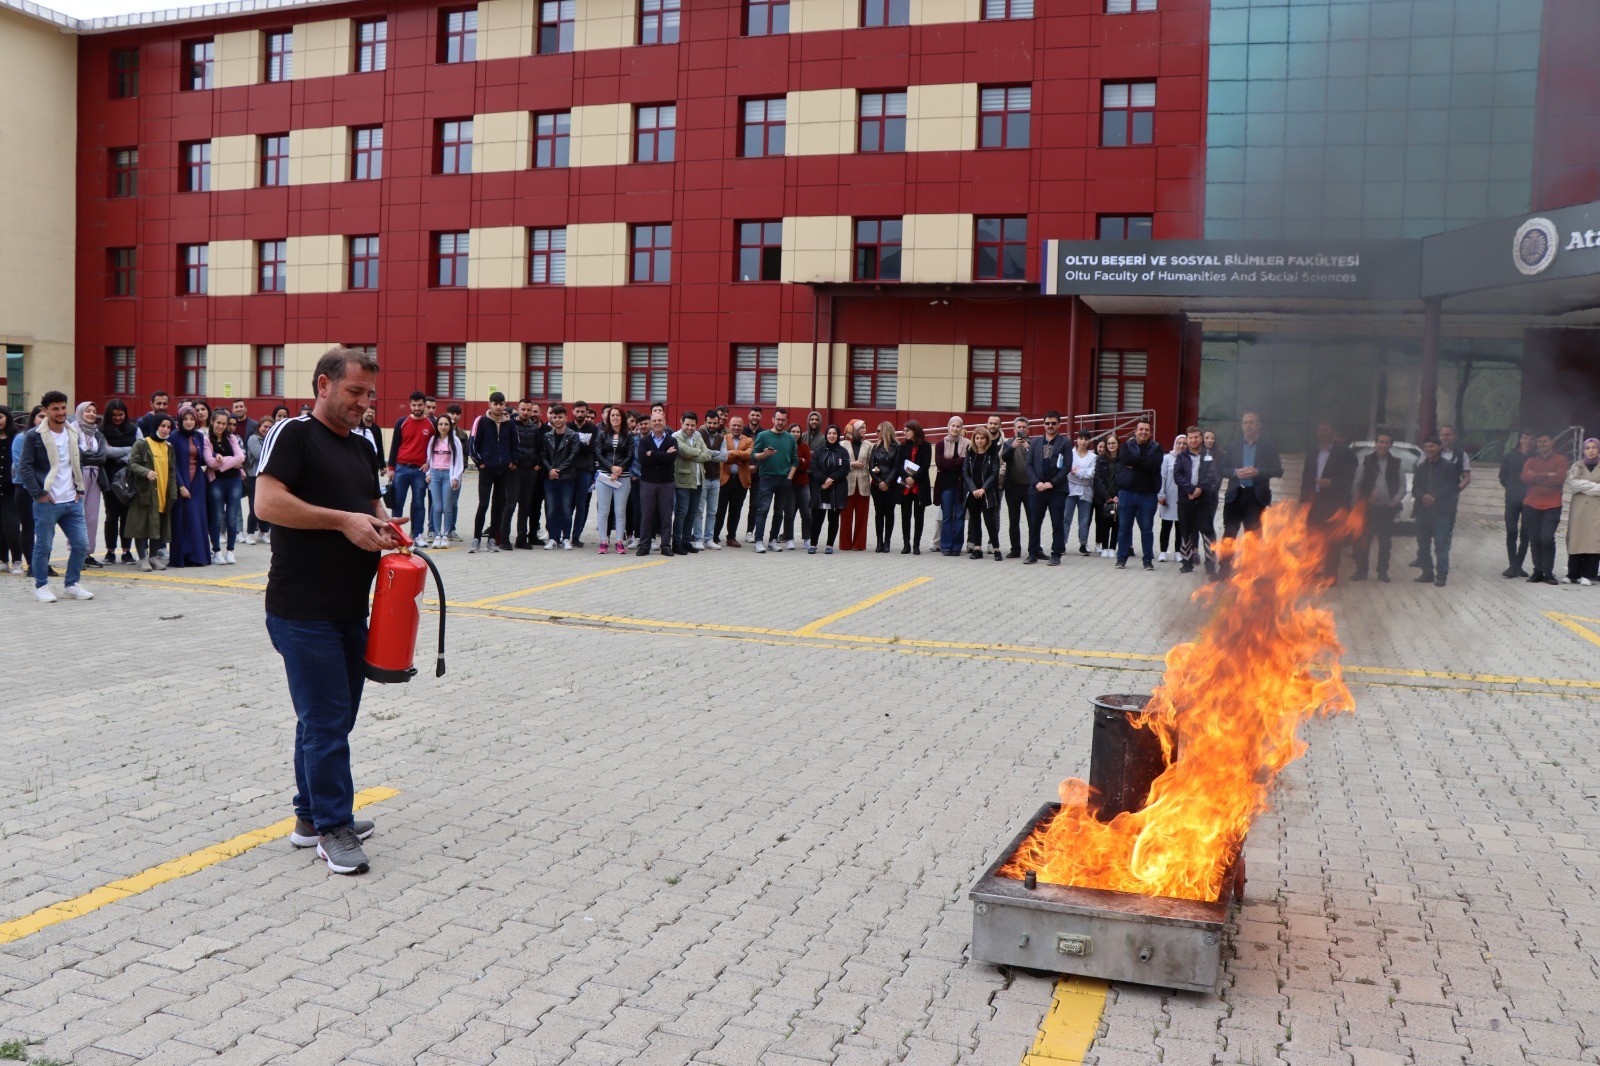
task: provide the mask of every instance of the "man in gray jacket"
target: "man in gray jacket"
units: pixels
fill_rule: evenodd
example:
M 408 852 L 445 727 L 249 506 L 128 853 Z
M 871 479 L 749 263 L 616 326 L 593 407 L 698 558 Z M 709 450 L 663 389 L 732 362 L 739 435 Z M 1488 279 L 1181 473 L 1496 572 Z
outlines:
M 700 550 L 692 543 L 695 519 L 700 495 L 705 482 L 705 464 L 714 460 L 719 462 L 727 457 L 725 451 L 712 451 L 698 431 L 698 418 L 692 411 L 686 411 L 682 416 L 680 431 L 673 435 L 678 445 L 674 469 L 675 504 L 672 535 L 673 551 L 680 554 L 696 554 Z

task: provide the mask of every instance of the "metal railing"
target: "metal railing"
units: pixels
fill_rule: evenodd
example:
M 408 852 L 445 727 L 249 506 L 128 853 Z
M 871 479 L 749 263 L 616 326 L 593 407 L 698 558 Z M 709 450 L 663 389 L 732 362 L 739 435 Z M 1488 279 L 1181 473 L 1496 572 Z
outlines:
M 1559 453 L 1568 454 L 1575 463 L 1582 455 L 1582 444 L 1585 437 L 1584 427 L 1579 425 L 1571 425 L 1554 435 L 1554 450 Z
M 1087 428 L 1096 440 L 1113 434 L 1120 438 L 1131 436 L 1136 422 L 1149 419 L 1154 430 L 1157 414 L 1151 409 L 1125 411 L 1064 417 L 1061 433 L 1073 438 L 1079 430 Z M 925 436 L 929 442 L 943 441 L 948 431 L 948 426 L 925 427 Z M 1029 435 L 1042 434 L 1044 422 L 1042 418 L 1029 418 Z M 1002 429 L 1009 434 L 1014 428 L 1013 418 L 1003 420 Z M 877 441 L 876 429 L 869 429 L 864 438 L 870 442 Z M 966 430 L 969 435 L 974 427 L 983 422 L 967 423 Z

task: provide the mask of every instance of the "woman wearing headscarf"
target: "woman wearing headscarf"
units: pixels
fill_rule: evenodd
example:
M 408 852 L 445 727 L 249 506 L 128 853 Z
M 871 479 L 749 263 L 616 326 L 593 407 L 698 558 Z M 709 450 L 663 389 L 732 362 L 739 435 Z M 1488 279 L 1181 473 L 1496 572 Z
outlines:
M 1120 445 L 1115 435 L 1110 435 L 1104 441 L 1104 452 L 1096 466 L 1094 489 L 1096 542 L 1103 557 L 1113 556 L 1118 532 L 1117 503 L 1117 492 L 1116 485 L 1121 466 L 1119 456 Z
M 120 398 L 107 401 L 100 429 L 105 441 L 104 489 L 109 490 L 114 479 L 130 460 L 133 445 L 141 435 L 124 402 Z M 121 561 L 126 564 L 134 563 L 131 536 L 125 531 L 130 506 L 121 500 L 114 491 L 102 491 L 106 512 L 104 531 L 107 548 L 104 561 L 108 564 L 117 561 L 117 547 L 121 547 Z
M 83 565 L 88 568 L 102 568 L 103 564 L 94 556 L 97 546 L 99 518 L 102 498 L 110 496 L 109 485 L 105 482 L 106 440 L 98 424 L 98 407 L 91 401 L 84 401 L 77 405 L 71 421 L 79 429 L 80 465 L 84 480 L 84 494 L 83 505 L 88 549 Z
M 940 523 L 938 547 L 942 555 L 953 557 L 960 554 L 964 507 L 966 493 L 963 483 L 963 463 L 969 446 L 961 417 L 953 416 L 949 420 L 945 437 L 934 447 L 936 474 L 933 489 L 940 506 Z
M 1178 521 L 1178 491 L 1175 479 L 1176 460 L 1188 453 L 1186 434 L 1179 434 L 1175 440 L 1172 449 L 1163 458 L 1161 470 L 1161 487 L 1158 496 L 1158 514 L 1160 522 L 1158 561 L 1166 561 L 1168 557 L 1168 545 Z M 1177 538 L 1173 545 L 1172 557 L 1175 561 L 1179 557 L 1177 549 L 1183 542 L 1182 529 L 1179 529 Z
M 967 521 L 967 548 L 970 559 L 982 559 L 983 528 L 987 526 L 989 549 L 996 561 L 1002 561 L 1003 557 L 998 545 L 1000 506 L 1003 499 L 1001 480 L 1002 464 L 1000 450 L 992 444 L 987 427 L 979 426 L 973 430 L 972 443 L 963 460 L 962 473 Z
M 848 423 L 842 445 L 849 459 L 849 470 L 847 476 L 847 498 L 840 517 L 840 551 L 864 551 L 866 547 L 868 500 L 873 488 L 873 480 L 869 470 L 871 448 L 865 437 L 866 426 L 864 420 L 856 419 Z
M 125 532 L 132 539 L 137 551 L 139 570 L 165 570 L 168 564 L 155 555 L 159 545 L 172 540 L 172 520 L 177 497 L 178 473 L 176 449 L 172 443 L 174 419 L 170 414 L 163 413 L 156 416 L 152 425 L 154 436 L 138 438 L 132 447 L 128 466 L 138 490 L 129 504 Z
M 837 425 L 829 424 L 824 431 L 823 443 L 812 455 L 811 469 L 812 495 L 811 535 L 807 553 L 815 554 L 825 520 L 827 531 L 825 554 L 832 554 L 839 527 L 840 514 L 846 503 L 851 459 L 840 439 L 840 432 Z
M 29 558 L 23 551 L 20 508 L 27 505 L 31 512 L 31 505 L 19 486 L 12 484 L 12 465 L 10 459 L 13 444 L 20 438 L 24 428 L 14 423 L 14 416 L 8 407 L 0 405 L 0 472 L 0 569 L 15 575 L 22 575 Z
M 1566 544 L 1568 555 L 1567 582 L 1588 586 L 1600 579 L 1600 438 L 1587 438 L 1583 444 L 1581 456 L 1569 469 L 1564 488 L 1571 494 L 1567 520 Z
M 243 468 L 247 457 L 243 442 L 232 432 L 232 421 L 228 412 L 220 409 L 212 414 L 207 441 L 207 486 L 210 538 L 213 563 L 235 564 L 234 550 L 240 529 L 240 504 L 243 494 Z M 226 543 L 221 537 L 226 527 Z
M 195 407 L 187 404 L 179 409 L 177 429 L 170 438 L 176 461 L 176 504 L 171 524 L 171 536 L 167 559 L 172 567 L 206 566 L 211 564 L 207 499 L 208 429 L 199 424 Z
M 904 437 L 897 450 L 892 466 L 898 489 L 903 541 L 902 554 L 920 554 L 920 542 L 923 530 L 925 511 L 930 501 L 931 489 L 929 469 L 933 461 L 933 447 L 927 442 L 924 431 L 919 422 L 910 419 L 904 427 Z

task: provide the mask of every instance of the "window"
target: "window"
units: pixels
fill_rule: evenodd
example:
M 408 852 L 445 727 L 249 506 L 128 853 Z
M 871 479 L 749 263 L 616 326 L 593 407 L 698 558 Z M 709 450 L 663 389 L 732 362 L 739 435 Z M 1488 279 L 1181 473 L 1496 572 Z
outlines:
M 470 174 L 472 170 L 473 121 L 469 119 L 441 120 L 437 125 L 437 137 L 436 174 Z
M 345 344 L 343 346 L 351 350 L 377 358 L 378 354 L 378 348 L 376 344 Z
M 537 54 L 569 53 L 574 50 L 576 0 L 540 0 L 537 48 Z
M 1026 247 L 1027 223 L 1024 217 L 980 217 L 975 220 L 975 251 L 974 276 L 976 280 L 1024 280 L 1026 276 L 1027 256 Z
M 352 143 L 352 180 L 374 180 L 382 178 L 383 130 L 381 126 L 355 128 L 353 132 Z
M 529 285 L 566 285 L 566 259 L 567 237 L 565 227 L 557 228 L 535 228 L 530 230 L 529 239 L 530 256 L 529 269 Z
M 665 283 L 670 282 L 672 225 L 637 225 L 632 228 L 630 281 L 637 283 Z
M 980 119 L 978 147 L 1000 149 L 1029 147 L 1030 140 L 1031 86 L 1014 86 L 1010 87 L 985 87 L 980 90 Z
M 368 20 L 357 20 L 355 27 L 356 48 L 354 72 L 374 72 L 387 70 L 387 19 L 380 18 Z
M 137 195 L 137 182 L 138 148 L 118 148 L 110 150 L 110 188 L 109 193 L 112 198 L 129 198 Z
M 478 12 L 476 8 L 441 11 L 441 25 L 439 61 L 443 63 L 464 63 L 476 61 L 476 37 L 478 22 Z
M 667 402 L 667 383 L 668 349 L 665 344 L 655 345 L 629 345 L 627 356 L 628 373 L 627 388 L 627 402 L 634 403 Z
M 745 34 L 749 36 L 758 36 L 784 34 L 789 31 L 789 0 L 746 0 L 745 9 Z
M 430 358 L 433 381 L 433 393 L 440 400 L 465 398 L 466 344 L 436 344 L 431 347 Z
M 108 295 L 112 297 L 131 297 L 137 295 L 136 276 L 136 249 L 132 247 L 109 248 L 107 254 L 108 276 Z
M 666 162 L 675 160 L 676 104 L 638 106 L 636 110 L 635 162 Z
M 187 346 L 178 348 L 179 390 L 182 394 L 193 397 L 207 394 L 206 375 L 207 350 L 205 346 Z
M 256 347 L 256 380 L 255 395 L 265 397 L 281 397 L 283 393 L 285 358 L 285 349 L 283 345 L 261 345 Z
M 1099 358 L 1096 399 L 1096 413 L 1113 413 L 1121 411 L 1142 410 L 1145 406 L 1145 379 L 1148 363 L 1147 353 L 1140 351 L 1102 351 Z
M 639 45 L 678 43 L 679 37 L 681 10 L 681 0 L 640 0 Z
M 734 393 L 732 402 L 737 405 L 768 405 L 777 403 L 777 383 L 778 349 L 776 345 L 739 345 L 734 348 Z
M 209 246 L 205 244 L 179 245 L 179 262 L 178 295 L 202 295 L 208 293 L 208 264 Z
M 1111 14 L 1123 14 L 1139 12 L 1148 12 L 1157 10 L 1157 0 L 1107 0 L 1106 13 Z
M 380 237 L 375 236 L 355 236 L 350 238 L 348 288 L 352 290 L 375 289 L 379 288 L 379 269 Z
M 262 293 L 281 293 L 286 290 L 287 250 L 287 240 L 265 240 L 258 242 L 258 291 Z
M 861 23 L 862 27 L 899 26 L 910 25 L 910 0 L 863 0 Z
M 864 281 L 899 281 L 901 270 L 902 220 L 896 218 L 876 220 L 868 219 L 857 220 L 855 224 L 855 260 L 854 279 Z
M 971 348 L 970 353 L 968 410 L 1021 410 L 1022 354 L 1020 348 Z
M 131 347 L 111 347 L 106 349 L 108 377 L 110 384 L 110 392 L 116 395 L 133 395 L 137 393 L 135 348 Z
M 777 281 L 781 279 L 782 257 L 782 222 L 777 220 L 737 222 L 737 280 L 745 282 L 754 281 Z
M 571 118 L 570 111 L 535 115 L 534 166 L 538 168 L 567 167 L 569 163 L 570 150 Z
M 742 119 L 741 154 L 746 157 L 782 156 L 785 151 L 786 117 L 786 97 L 774 97 L 772 98 L 747 100 L 743 102 Z
M 1107 83 L 1103 85 L 1103 112 L 1102 145 L 1108 147 L 1151 144 L 1153 140 L 1154 111 L 1156 100 L 1156 82 L 1148 81 L 1127 83 Z
M 469 232 L 443 232 L 434 234 L 433 258 L 434 262 L 433 281 L 434 287 L 465 287 L 468 282 L 469 254 Z
M 184 66 L 181 77 L 181 86 L 184 91 L 191 91 L 209 89 L 213 86 L 215 47 L 213 39 L 206 39 L 185 42 L 183 46 Z
M 859 152 L 905 152 L 907 103 L 907 93 L 903 91 L 861 93 L 859 97 L 858 148 Z
M 1032 19 L 1034 12 L 1034 0 L 983 0 L 982 19 L 987 20 Z
M 898 347 L 852 346 L 850 350 L 850 406 L 858 408 L 895 408 L 897 402 L 898 382 Z
M 269 83 L 290 81 L 292 76 L 293 32 L 286 30 L 280 31 L 269 31 L 264 34 L 265 41 L 264 54 L 265 58 L 263 80 Z
M 209 191 L 211 186 L 211 143 L 207 142 L 191 142 L 180 145 L 180 191 Z
M 262 187 L 285 186 L 289 184 L 289 168 L 290 138 L 288 133 L 264 135 L 260 140 L 260 168 L 259 183 Z
M 527 344 L 525 350 L 526 377 L 524 395 L 529 398 L 543 400 L 558 400 L 562 395 L 564 350 L 562 344 Z
M 1150 215 L 1122 216 L 1101 215 L 1098 219 L 1098 240 L 1152 240 L 1153 221 Z
M 139 93 L 139 77 L 140 55 L 138 48 L 113 50 L 110 55 L 110 96 L 114 99 L 136 98 Z

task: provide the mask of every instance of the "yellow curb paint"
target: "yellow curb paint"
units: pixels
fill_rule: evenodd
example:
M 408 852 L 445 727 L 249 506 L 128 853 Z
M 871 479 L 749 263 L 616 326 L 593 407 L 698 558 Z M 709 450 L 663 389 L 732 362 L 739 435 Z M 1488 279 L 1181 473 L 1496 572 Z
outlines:
M 1593 623 L 1600 624 L 1600 619 L 1595 619 L 1555 612 L 1546 612 L 1545 616 L 1590 642 L 1600 645 L 1600 634 L 1579 623 Z
M 1032 1046 L 1022 1059 L 1022 1066 L 1060 1066 L 1081 1064 L 1095 1037 L 1104 1008 L 1109 985 L 1105 981 L 1073 976 L 1058 979 L 1050 1006 Z
M 77 917 L 235 857 L 262 844 L 281 838 L 293 828 L 296 819 L 288 818 L 268 826 L 248 832 L 95 889 L 77 897 L 42 908 L 20 918 L 0 923 L 0 945 L 14 942 L 45 928 Z M 373 787 L 361 791 L 355 796 L 354 808 L 358 809 L 399 795 L 399 790 L 387 787 Z
M 927 576 L 922 576 L 879 593 L 803 626 L 793 633 L 797 636 L 814 636 L 822 629 L 838 621 L 867 609 L 903 592 L 929 582 L 931 578 Z
M 598 578 L 624 573 L 637 571 L 665 565 L 668 560 L 661 559 L 654 561 L 611 568 L 562 580 L 502 594 L 459 605 L 465 607 L 475 607 L 479 608 L 548 590 L 570 586 Z

